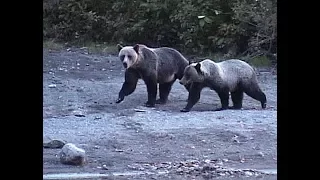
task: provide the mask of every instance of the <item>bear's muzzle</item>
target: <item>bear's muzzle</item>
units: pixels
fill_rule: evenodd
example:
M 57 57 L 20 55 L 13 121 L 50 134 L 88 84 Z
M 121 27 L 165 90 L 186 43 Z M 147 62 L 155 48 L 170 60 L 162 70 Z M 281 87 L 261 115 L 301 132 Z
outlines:
M 124 68 L 128 68 L 126 67 L 128 66 L 126 62 L 123 63 Z

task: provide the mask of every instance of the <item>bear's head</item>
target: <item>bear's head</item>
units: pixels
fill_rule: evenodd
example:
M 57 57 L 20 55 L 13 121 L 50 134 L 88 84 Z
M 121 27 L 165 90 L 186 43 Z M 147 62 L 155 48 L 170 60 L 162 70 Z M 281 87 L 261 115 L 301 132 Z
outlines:
M 204 74 L 201 68 L 201 63 L 191 63 L 193 64 L 189 64 L 184 70 L 184 74 L 182 78 L 179 82 L 180 84 L 185 85 L 195 82 L 202 83 L 204 80 Z
M 123 64 L 124 68 L 128 69 L 129 68 L 134 65 L 134 64 L 138 62 L 139 56 L 139 45 L 137 44 L 134 46 L 126 46 L 124 47 L 119 44 L 117 45 L 119 53 L 118 55 L 120 59 Z

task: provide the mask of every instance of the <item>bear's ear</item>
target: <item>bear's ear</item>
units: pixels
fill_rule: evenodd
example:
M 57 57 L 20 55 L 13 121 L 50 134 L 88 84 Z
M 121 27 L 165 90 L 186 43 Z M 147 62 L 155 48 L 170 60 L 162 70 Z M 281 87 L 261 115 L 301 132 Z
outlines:
M 189 61 L 189 65 L 193 63 L 189 60 L 188 63 Z
M 137 44 L 135 45 L 134 45 L 133 49 L 135 50 L 138 55 L 139 53 L 139 45 Z
M 118 44 L 117 45 L 118 51 L 119 51 L 124 47 L 122 45 Z
M 197 63 L 196 67 L 195 65 L 195 69 L 196 69 L 198 73 L 201 73 L 200 66 L 201 68 L 201 64 L 200 63 Z

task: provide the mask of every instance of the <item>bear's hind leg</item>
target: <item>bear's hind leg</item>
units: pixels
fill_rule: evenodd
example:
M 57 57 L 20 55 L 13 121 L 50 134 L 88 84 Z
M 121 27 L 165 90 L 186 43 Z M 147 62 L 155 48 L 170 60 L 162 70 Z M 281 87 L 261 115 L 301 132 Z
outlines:
M 266 95 L 265 95 L 257 84 L 252 84 L 251 82 L 251 85 L 245 87 L 244 91 L 246 94 L 254 99 L 255 99 L 261 102 L 261 106 L 263 110 L 264 109 L 266 108 L 266 104 L 267 100 L 266 99 Z
M 165 104 L 167 102 L 169 94 L 171 90 L 172 86 L 175 81 L 175 80 L 172 81 L 167 83 L 159 84 L 159 90 L 160 100 L 159 98 L 156 102 L 156 104 Z
M 236 91 L 231 93 L 231 98 L 233 103 L 233 107 L 230 108 L 232 109 L 241 109 L 242 107 L 243 95 L 243 91 L 239 89 Z

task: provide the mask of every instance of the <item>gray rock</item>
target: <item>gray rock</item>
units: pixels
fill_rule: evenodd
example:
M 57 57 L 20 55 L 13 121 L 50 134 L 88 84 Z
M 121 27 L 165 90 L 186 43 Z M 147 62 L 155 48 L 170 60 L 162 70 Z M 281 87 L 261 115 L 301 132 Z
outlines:
M 73 144 L 72 143 L 68 143 L 64 145 L 59 154 L 60 160 L 60 161 L 62 164 L 75 165 L 84 165 L 86 161 L 86 157 L 85 150 L 82 149 L 77 147 Z
M 73 116 L 80 117 L 85 117 L 85 113 L 81 110 L 74 110 L 72 113 L 75 115 Z
M 62 148 L 66 143 L 66 142 L 62 140 L 54 139 L 55 140 L 51 140 L 48 142 L 43 142 L 43 147 L 46 148 L 51 148 L 53 149 L 58 148 Z

